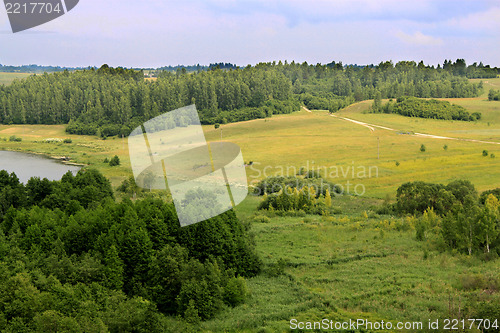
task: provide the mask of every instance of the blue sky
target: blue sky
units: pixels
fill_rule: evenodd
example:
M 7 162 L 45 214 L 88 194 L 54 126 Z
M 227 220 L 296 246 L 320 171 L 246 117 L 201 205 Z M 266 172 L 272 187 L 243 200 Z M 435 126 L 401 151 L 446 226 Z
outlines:
M 28 31 L 15 34 L 11 33 L 5 9 L 0 7 L 0 63 L 13 65 L 30 64 L 81 66 L 108 64 L 114 66 L 139 67 L 157 67 L 167 65 L 230 62 L 240 65 L 254 64 L 262 61 L 285 60 L 311 63 L 341 61 L 345 64 L 368 64 L 388 60 L 422 60 L 426 63 L 437 64 L 449 59 L 465 58 L 467 63 L 482 62 L 500 67 L 500 0 L 312 0 L 308 1 L 288 0 L 195 0 L 173 1 L 149 0 L 80 0 L 79 4 L 63 17 Z

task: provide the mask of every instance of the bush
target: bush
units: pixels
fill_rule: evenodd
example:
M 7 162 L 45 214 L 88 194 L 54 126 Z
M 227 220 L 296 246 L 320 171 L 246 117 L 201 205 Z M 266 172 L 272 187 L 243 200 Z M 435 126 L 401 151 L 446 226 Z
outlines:
M 228 305 L 233 307 L 243 303 L 245 299 L 248 292 L 245 279 L 240 276 L 238 278 L 234 277 L 230 278 L 226 285 L 224 289 L 224 302 Z
M 306 173 L 305 178 L 322 178 L 322 177 L 319 170 L 310 170 Z
M 118 156 L 116 155 L 109 161 L 109 165 L 112 167 L 120 165 L 120 160 Z
M 22 140 L 22 138 L 20 138 L 14 135 L 12 135 L 9 139 L 9 141 L 14 142 L 21 142 Z
M 421 144 L 420 150 L 421 152 L 425 152 L 426 150 L 426 148 L 424 144 Z
M 490 89 L 488 96 L 488 100 L 491 101 L 499 101 L 500 99 L 500 90 L 496 90 Z
M 482 155 L 483 156 L 485 157 L 488 156 L 488 151 L 487 150 L 483 150 Z
M 384 106 L 376 107 L 372 107 L 373 112 L 397 113 L 404 116 L 436 119 L 451 120 L 472 121 L 481 120 L 481 114 L 477 112 L 471 114 L 463 107 L 455 104 L 451 104 L 447 101 L 441 101 L 433 99 L 427 100 L 414 97 L 405 97 L 403 96 L 398 98 L 396 102 L 387 102 Z
M 283 191 L 289 188 L 293 190 L 296 188 L 299 190 L 306 186 L 309 187 L 313 186 L 316 191 L 316 197 L 322 195 L 324 196 L 328 190 L 332 197 L 342 192 L 341 188 L 338 186 L 321 178 L 304 178 L 293 176 L 284 177 L 282 176 L 270 176 L 256 184 L 254 188 L 254 194 L 261 196 L 267 193 L 267 194 L 278 193 L 279 191 Z
M 262 223 L 270 223 L 270 218 L 264 215 L 255 215 L 252 220 L 253 222 Z
M 72 139 L 68 138 L 66 138 L 66 140 L 65 138 L 63 142 L 67 144 L 71 144 L 72 143 Z

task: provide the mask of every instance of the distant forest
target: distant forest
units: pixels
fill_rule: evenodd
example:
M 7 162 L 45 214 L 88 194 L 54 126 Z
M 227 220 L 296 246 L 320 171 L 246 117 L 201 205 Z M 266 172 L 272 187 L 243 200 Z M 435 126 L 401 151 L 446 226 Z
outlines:
M 183 68 L 159 71 L 156 80 L 144 80 L 144 72 L 130 69 L 114 68 L 104 65 L 100 69 L 92 68 L 71 72 L 67 70 L 50 74 L 34 75 L 6 86 L 0 86 L 0 124 L 68 124 L 67 131 L 74 134 L 98 135 L 104 137 L 118 135 L 128 135 L 130 131 L 147 120 L 174 109 L 195 103 L 203 124 L 217 124 L 261 118 L 296 111 L 303 105 L 311 109 L 323 109 L 335 112 L 355 102 L 375 98 L 396 98 L 407 96 L 426 98 L 457 98 L 478 96 L 482 91 L 482 84 L 471 83 L 466 79 L 496 77 L 500 69 L 475 63 L 468 66 L 462 58 L 454 62 L 446 60 L 442 66 L 426 66 L 423 62 L 403 61 L 394 64 L 390 61 L 370 66 L 344 66 L 340 63 L 319 64 L 275 62 L 241 68 L 225 63 L 213 64 L 208 68 L 191 72 Z

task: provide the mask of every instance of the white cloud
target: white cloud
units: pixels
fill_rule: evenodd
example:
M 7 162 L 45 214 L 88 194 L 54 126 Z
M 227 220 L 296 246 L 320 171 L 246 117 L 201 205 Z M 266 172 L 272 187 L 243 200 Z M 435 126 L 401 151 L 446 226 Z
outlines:
M 471 31 L 476 31 L 491 32 L 497 34 L 500 29 L 500 7 L 496 7 L 482 12 L 471 14 L 465 17 L 461 18 L 454 18 L 445 23 L 451 27 L 457 29 Z
M 406 43 L 416 45 L 431 46 L 440 45 L 443 43 L 442 39 L 423 34 L 422 32 L 418 31 L 413 34 L 407 34 L 403 32 L 400 31 L 396 33 L 396 35 L 400 40 Z

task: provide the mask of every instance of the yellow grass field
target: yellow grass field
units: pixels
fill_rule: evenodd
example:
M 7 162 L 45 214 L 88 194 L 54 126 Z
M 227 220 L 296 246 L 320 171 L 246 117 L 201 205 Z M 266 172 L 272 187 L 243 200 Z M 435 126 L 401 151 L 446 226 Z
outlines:
M 7 85 L 9 84 L 16 79 L 21 79 L 29 76 L 32 74 L 26 73 L 14 73 L 0 72 L 0 85 Z

